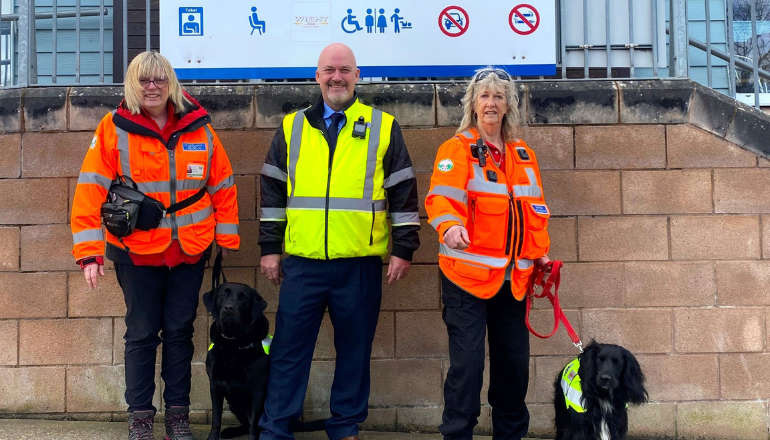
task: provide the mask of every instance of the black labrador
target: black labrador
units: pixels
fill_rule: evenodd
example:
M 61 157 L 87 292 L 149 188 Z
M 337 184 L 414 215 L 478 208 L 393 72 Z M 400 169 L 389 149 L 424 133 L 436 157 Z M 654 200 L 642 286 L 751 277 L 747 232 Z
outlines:
M 269 358 L 266 350 L 263 346 L 263 340 L 267 344 L 269 322 L 264 313 L 267 304 L 256 290 L 245 284 L 225 282 L 203 296 L 204 304 L 214 318 L 210 328 L 210 344 L 206 360 L 212 403 L 212 424 L 208 439 L 231 438 L 248 433 L 248 438 L 256 440 L 259 434 L 258 423 L 263 411 L 269 371 Z M 237 427 L 227 428 L 220 433 L 223 408 L 223 400 L 226 398 L 231 410 L 241 424 Z
M 619 345 L 597 343 L 592 341 L 578 358 L 569 363 L 557 376 L 554 385 L 555 391 L 554 396 L 556 435 L 556 440 L 623 440 L 626 436 L 628 427 L 627 404 L 640 404 L 647 401 L 648 395 L 644 385 L 644 376 L 639 364 L 631 352 Z M 579 367 L 574 362 L 579 362 Z

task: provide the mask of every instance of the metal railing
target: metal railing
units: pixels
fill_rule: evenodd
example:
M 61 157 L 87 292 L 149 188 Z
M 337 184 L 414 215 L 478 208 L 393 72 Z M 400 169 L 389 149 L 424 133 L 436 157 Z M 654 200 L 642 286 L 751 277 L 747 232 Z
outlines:
M 557 78 L 647 78 L 688 77 L 735 97 L 753 95 L 753 105 L 760 106 L 760 96 L 770 88 L 770 0 L 557 0 Z M 136 1 L 110 0 L 0 0 L 0 87 L 20 87 L 49 84 L 112 84 L 120 80 L 130 58 L 140 50 L 157 49 L 157 1 Z M 88 49 L 83 48 L 81 41 L 89 41 Z M 701 29 L 701 35 L 691 29 Z M 86 31 L 90 37 L 81 38 Z

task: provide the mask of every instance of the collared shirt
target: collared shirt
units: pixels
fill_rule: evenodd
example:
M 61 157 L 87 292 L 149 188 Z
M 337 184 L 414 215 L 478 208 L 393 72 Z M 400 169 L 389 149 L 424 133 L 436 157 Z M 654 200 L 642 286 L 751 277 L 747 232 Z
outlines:
M 331 121 L 331 115 L 335 113 L 340 113 L 343 117 L 340 123 L 338 129 L 338 133 L 343 128 L 346 123 L 346 117 L 344 112 L 334 110 L 330 107 L 324 102 L 323 104 L 324 108 L 324 112 L 323 117 L 326 128 L 330 127 Z

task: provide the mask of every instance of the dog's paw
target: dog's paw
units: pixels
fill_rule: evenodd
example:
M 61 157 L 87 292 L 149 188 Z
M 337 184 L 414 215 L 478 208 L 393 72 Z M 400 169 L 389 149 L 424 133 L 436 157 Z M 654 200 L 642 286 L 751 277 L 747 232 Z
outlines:
M 237 437 L 248 433 L 249 431 L 248 426 L 244 425 L 241 425 L 236 427 L 229 427 L 222 430 L 221 434 L 221 438 L 227 439 Z

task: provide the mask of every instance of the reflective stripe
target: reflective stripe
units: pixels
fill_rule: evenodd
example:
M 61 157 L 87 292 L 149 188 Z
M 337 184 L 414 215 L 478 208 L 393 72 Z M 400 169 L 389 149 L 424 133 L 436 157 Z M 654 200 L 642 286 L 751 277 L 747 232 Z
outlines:
M 170 189 L 169 181 L 162 181 L 137 182 L 137 186 L 139 191 L 143 193 L 154 193 L 163 192 L 168 193 Z
M 237 235 L 239 232 L 239 228 L 238 224 L 228 223 L 217 223 L 215 229 L 215 234 L 228 234 Z
M 96 184 L 108 190 L 111 184 L 111 179 L 102 175 L 98 173 L 92 172 L 80 172 L 78 180 L 78 184 Z
M 162 228 L 171 228 L 175 230 L 175 226 L 185 226 L 203 221 L 213 214 L 213 210 L 211 206 L 207 206 L 207 207 L 198 211 L 184 215 L 176 216 L 175 220 L 168 216 L 163 218 L 159 227 Z
M 458 217 L 452 214 L 445 214 L 435 218 L 431 222 L 430 220 L 430 225 L 434 227 L 434 229 L 438 230 L 440 224 L 446 221 L 452 220 L 456 221 L 461 225 L 463 224 L 462 220 Z
M 286 221 L 286 208 L 278 208 L 262 207 L 261 210 L 261 214 L 260 221 Z
M 469 139 L 473 139 L 474 138 L 473 133 L 467 130 L 462 132 L 461 131 L 461 135 Z
M 489 182 L 484 176 L 484 170 L 476 163 L 472 164 L 474 177 L 468 181 L 467 188 L 468 191 L 496 194 L 507 195 L 508 191 L 506 185 L 502 183 Z
M 99 228 L 97 229 L 88 229 L 81 231 L 77 233 L 73 233 L 73 243 L 76 245 L 83 242 L 92 241 L 104 241 L 104 234 L 103 229 Z
M 503 268 L 508 262 L 508 258 L 498 258 L 480 255 L 449 248 L 445 243 L 440 243 L 439 254 L 449 257 L 479 263 L 494 268 Z
M 198 190 L 205 185 L 206 179 L 185 179 L 181 180 L 176 180 L 176 191 L 187 190 Z
M 415 178 L 415 174 L 412 167 L 408 167 L 391 174 L 384 180 L 383 187 L 387 189 L 409 179 Z
M 304 118 L 304 110 L 300 110 L 296 114 L 293 122 L 289 154 L 289 162 L 290 166 L 289 173 L 291 191 L 289 195 L 290 199 L 294 197 L 296 174 L 296 170 L 301 144 Z
M 366 172 L 364 183 L 363 195 L 362 198 L 366 201 L 373 201 L 374 183 L 374 177 L 377 165 L 377 152 L 380 140 L 380 133 L 382 121 L 382 112 L 376 109 L 373 109 L 372 114 L 372 119 L 369 132 L 369 139 L 367 155 Z
M 130 151 L 128 143 L 128 133 L 124 130 L 116 126 L 115 127 L 117 138 L 117 148 L 119 152 L 121 175 L 126 176 L 131 176 L 130 167 Z
M 213 149 L 212 134 L 208 124 L 204 125 L 204 126 L 207 137 L 207 146 L 208 156 L 207 161 L 206 172 L 204 177 L 201 182 L 207 182 L 210 174 L 210 169 L 211 159 L 213 155 Z M 198 189 L 203 186 L 202 184 L 193 189 Z
M 374 204 L 374 211 L 385 211 L 387 201 L 383 200 L 369 201 L 360 199 L 348 198 L 339 198 L 329 197 L 329 210 L 352 211 L 360 211 L 371 212 Z M 287 208 L 298 209 L 326 209 L 326 198 L 322 197 L 294 197 L 289 200 Z
M 467 191 L 455 187 L 444 185 L 437 185 L 429 192 L 428 196 L 437 195 L 449 198 L 463 204 L 467 204 Z
M 514 185 L 513 188 L 515 196 L 518 197 L 528 196 L 529 197 L 541 197 L 542 193 L 540 187 L 538 186 L 536 177 L 533 168 L 529 167 L 525 167 L 525 171 L 529 179 L 530 185 Z
M 234 180 L 234 176 L 230 175 L 230 176 L 222 180 L 218 185 L 214 186 L 207 186 L 207 191 L 212 195 L 222 189 L 231 187 L 235 184 Z
M 420 225 L 419 212 L 390 212 L 392 226 L 415 225 Z
M 270 177 L 281 181 L 286 182 L 288 177 L 287 173 L 283 171 L 279 168 L 273 165 L 265 163 L 263 166 L 260 174 L 264 176 Z
M 532 267 L 533 265 L 533 261 L 534 260 L 521 258 L 517 260 L 517 268 L 522 270 L 526 270 Z

